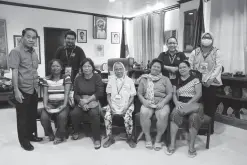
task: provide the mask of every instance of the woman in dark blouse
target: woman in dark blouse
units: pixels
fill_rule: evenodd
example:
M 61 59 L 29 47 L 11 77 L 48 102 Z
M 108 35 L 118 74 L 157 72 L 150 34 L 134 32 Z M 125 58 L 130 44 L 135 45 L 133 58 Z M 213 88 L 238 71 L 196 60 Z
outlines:
M 166 43 L 167 43 L 168 50 L 167 52 L 163 52 L 159 55 L 158 59 L 159 59 L 163 62 L 164 66 L 164 70 L 163 75 L 169 78 L 170 79 L 172 84 L 174 85 L 176 77 L 177 77 L 178 71 L 178 66 L 180 62 L 186 60 L 186 57 L 184 53 L 177 50 L 177 40 L 175 37 L 171 37 L 169 38 L 168 38 Z
M 99 102 L 99 98 L 103 96 L 104 88 L 103 83 L 101 78 L 99 74 L 94 73 L 95 67 L 93 62 L 90 58 L 86 58 L 86 59 L 82 61 L 80 67 L 82 74 L 77 77 L 76 78 L 74 84 L 74 98 L 76 103 L 75 107 L 71 113 L 71 117 L 73 126 L 75 132 L 72 136 L 72 140 L 77 140 L 79 138 L 79 134 L 80 124 L 82 120 L 90 120 L 92 131 L 94 143 L 94 148 L 98 150 L 101 146 L 100 135 L 100 121 Z

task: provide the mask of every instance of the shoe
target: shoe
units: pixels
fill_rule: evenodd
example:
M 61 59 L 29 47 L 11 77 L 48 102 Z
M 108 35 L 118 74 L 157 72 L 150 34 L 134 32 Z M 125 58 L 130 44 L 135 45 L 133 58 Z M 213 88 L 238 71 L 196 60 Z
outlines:
M 135 148 L 136 146 L 136 144 L 132 138 L 128 138 L 127 141 L 127 142 L 131 148 Z
M 108 148 L 109 147 L 113 144 L 115 143 L 115 139 L 111 137 L 111 138 L 108 139 L 103 145 L 104 148 Z
M 97 150 L 101 148 L 101 141 L 99 140 L 95 140 L 94 143 L 94 148 Z
M 24 150 L 29 151 L 33 151 L 34 149 L 34 147 L 29 143 L 23 143 L 25 144 L 21 144 L 21 146 Z
M 32 136 L 29 140 L 33 142 L 40 142 L 44 139 L 43 138 L 35 137 L 37 136 Z

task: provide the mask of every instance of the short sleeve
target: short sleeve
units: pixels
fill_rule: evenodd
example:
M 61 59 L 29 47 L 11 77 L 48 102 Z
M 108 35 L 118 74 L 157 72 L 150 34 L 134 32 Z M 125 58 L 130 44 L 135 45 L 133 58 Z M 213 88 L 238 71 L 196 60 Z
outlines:
M 193 50 L 190 55 L 188 61 L 190 64 L 192 70 L 196 69 L 194 68 L 194 64 L 195 52 L 197 50 Z
M 16 50 L 12 50 L 9 55 L 9 60 L 8 64 L 10 68 L 14 69 L 18 69 L 19 68 L 20 60 L 20 52 Z
M 70 76 L 66 76 L 65 78 L 64 76 L 64 84 L 72 84 L 71 77 Z
M 143 78 L 140 80 L 140 82 L 138 86 L 138 91 L 137 91 L 139 95 L 140 95 L 144 96 L 145 92 L 145 88 L 146 80 L 147 79 Z
M 112 92 L 112 84 L 113 82 L 111 77 L 110 76 L 108 83 L 107 82 L 106 92 L 107 94 L 111 94 Z
M 183 61 L 187 60 L 187 59 L 186 55 L 182 52 L 181 51 L 180 57 L 181 61 Z
M 40 78 L 39 81 L 40 85 L 43 86 L 48 87 L 48 83 L 47 78 Z
M 169 78 L 165 77 L 166 85 L 166 93 L 169 94 L 173 92 L 173 87 Z
M 200 80 L 197 78 L 195 78 L 194 81 L 194 86 L 200 83 Z

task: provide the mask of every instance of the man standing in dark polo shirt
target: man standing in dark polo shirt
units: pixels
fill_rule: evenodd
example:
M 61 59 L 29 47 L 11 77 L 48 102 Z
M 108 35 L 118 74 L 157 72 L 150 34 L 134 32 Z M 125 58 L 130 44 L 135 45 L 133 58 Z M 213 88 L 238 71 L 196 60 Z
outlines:
M 163 60 L 164 67 L 164 71 L 163 75 L 169 78 L 172 84 L 174 84 L 178 73 L 178 66 L 180 62 L 186 60 L 186 57 L 184 53 L 182 52 L 177 51 L 177 44 L 178 46 L 177 40 L 175 37 L 171 37 L 167 39 L 166 44 L 167 42 L 168 51 L 166 52 L 162 52 L 158 57 L 162 62 Z
M 38 80 L 39 82 L 37 70 L 39 61 L 36 53 L 33 47 L 36 41 L 38 35 L 36 30 L 31 28 L 27 28 L 22 31 L 22 37 L 21 44 L 15 48 L 10 52 L 9 59 L 9 66 L 12 70 L 12 80 L 14 88 L 14 93 L 16 101 L 17 123 L 18 137 L 22 148 L 29 151 L 35 149 L 29 141 L 38 142 L 42 141 L 42 138 L 37 138 L 34 134 L 37 130 L 37 126 L 36 122 L 37 112 L 38 97 L 37 93 L 38 87 Z
M 64 66 L 64 71 L 62 71 L 66 74 L 71 74 L 71 79 L 73 83 L 74 80 L 76 75 L 78 74 L 79 70 L 80 62 L 84 60 L 86 58 L 85 55 L 84 51 L 79 47 L 75 45 L 76 37 L 76 33 L 73 31 L 69 30 L 65 35 L 65 46 L 63 46 L 58 48 L 55 54 L 55 58 L 61 60 Z

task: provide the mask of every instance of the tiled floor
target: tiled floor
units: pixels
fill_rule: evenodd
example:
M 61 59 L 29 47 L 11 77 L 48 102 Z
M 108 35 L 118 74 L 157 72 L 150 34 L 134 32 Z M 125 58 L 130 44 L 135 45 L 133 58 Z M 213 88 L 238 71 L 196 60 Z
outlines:
M 19 145 L 17 138 L 16 125 L 16 118 L 14 108 L 5 108 L 0 110 L 0 132 L 1 130 L 0 139 L 0 165 L 17 165 L 21 164 L 30 165 L 78 165 L 82 164 L 95 165 L 127 165 L 137 164 L 144 165 L 162 165 L 166 164 L 183 165 L 242 165 L 247 165 L 247 131 L 222 124 L 216 122 L 215 134 L 211 136 L 210 150 L 205 150 L 205 137 L 201 136 L 197 138 L 196 147 L 198 150 L 198 156 L 193 159 L 187 157 L 187 151 L 188 149 L 185 141 L 178 141 L 178 145 L 179 147 L 174 155 L 168 157 L 164 152 L 165 148 L 161 151 L 157 152 L 153 150 L 149 150 L 145 149 L 143 141 L 140 141 L 135 149 L 130 149 L 124 141 L 117 141 L 114 145 L 107 149 L 102 148 L 99 150 L 94 150 L 90 138 L 86 138 L 76 141 L 69 140 L 65 143 L 55 146 L 51 143 L 47 141 L 40 143 L 33 143 L 36 149 L 32 152 L 24 151 Z M 44 135 L 42 126 L 39 123 L 38 130 L 40 136 Z

